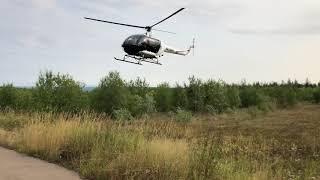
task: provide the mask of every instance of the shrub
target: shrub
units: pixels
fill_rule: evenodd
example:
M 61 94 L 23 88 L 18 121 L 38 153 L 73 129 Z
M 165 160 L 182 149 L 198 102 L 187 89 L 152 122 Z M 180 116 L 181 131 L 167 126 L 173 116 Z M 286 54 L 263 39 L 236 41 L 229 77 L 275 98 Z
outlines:
M 178 85 L 174 88 L 173 93 L 173 101 L 174 101 L 173 103 L 176 108 L 179 107 L 186 109 L 189 107 L 189 102 L 187 94 L 186 89 Z
M 233 109 L 237 108 L 241 106 L 241 101 L 240 96 L 239 89 L 235 87 L 228 87 L 227 92 L 226 90 L 226 95 L 229 107 Z
M 295 105 L 297 102 L 297 98 L 296 93 L 293 88 L 287 87 L 278 87 L 280 88 L 276 88 L 275 94 L 271 95 L 276 98 L 277 104 L 281 107 L 287 107 Z
M 119 73 L 117 72 L 110 72 L 108 75 L 101 80 L 99 86 L 92 92 L 91 101 L 91 107 L 95 110 L 99 112 L 104 112 L 108 114 L 112 114 L 114 109 L 115 110 L 116 110 L 129 107 L 128 106 L 130 94 L 130 93 L 126 85 L 124 80 L 122 80 Z
M 226 94 L 226 90 L 225 83 L 221 81 L 215 82 L 217 81 L 210 80 L 204 84 L 205 98 L 205 104 L 208 105 L 212 106 L 218 113 L 221 113 L 225 111 L 228 107 L 228 100 Z
M 130 112 L 129 110 L 125 109 L 117 109 L 119 110 L 114 110 L 112 116 L 113 114 L 114 119 L 118 121 L 125 121 L 132 120 L 133 118 L 133 117 Z
M 255 88 L 251 87 L 246 87 L 243 89 L 241 89 L 240 93 L 241 105 L 246 108 L 252 106 L 256 106 L 260 105 L 263 101 L 264 95 Z
M 195 112 L 203 111 L 205 104 L 204 105 L 205 97 L 205 93 L 203 88 L 203 84 L 201 80 L 199 79 L 197 79 L 193 76 L 189 78 L 189 85 L 187 86 L 186 87 L 187 94 L 189 102 L 189 109 Z
M 34 90 L 34 95 L 36 105 L 39 110 L 47 111 L 70 112 L 77 112 L 81 110 L 85 101 L 83 101 L 83 85 L 80 83 L 73 80 L 71 76 L 67 75 L 55 74 L 49 71 L 40 74 L 38 81 Z
M 149 85 L 146 81 L 145 79 L 137 78 L 135 81 L 131 80 L 128 84 L 129 89 L 131 93 L 131 94 L 138 95 L 141 97 L 144 97 L 149 91 Z
M 312 102 L 314 99 L 313 92 L 314 94 L 314 88 L 301 88 L 299 89 L 295 89 L 296 93 L 297 100 L 302 101 L 307 101 Z
M 15 108 L 16 104 L 17 96 L 16 90 L 13 86 L 12 84 L 6 84 L 1 87 L 0 88 L 0 109 L 13 108 Z
M 210 114 L 213 115 L 215 115 L 219 113 L 220 112 L 216 109 L 214 109 L 216 108 L 211 105 L 206 105 L 205 107 L 205 111 Z
M 319 87 L 316 89 L 315 90 L 313 94 L 313 96 L 315 103 L 320 103 L 320 87 Z
M 186 123 L 191 121 L 192 117 L 192 113 L 188 111 L 184 110 L 180 108 L 178 108 L 175 115 L 175 119 L 176 121 Z
M 144 113 L 151 113 L 156 111 L 156 103 L 152 94 L 151 93 L 147 93 L 145 96 L 143 105 Z
M 172 90 L 170 88 L 168 83 L 162 83 L 155 89 L 155 93 L 156 109 L 161 112 L 168 112 L 172 107 Z
M 134 95 L 130 97 L 129 107 L 129 111 L 131 112 L 134 117 L 140 117 L 145 114 L 149 114 L 150 113 L 155 112 L 155 102 L 153 98 L 152 94 L 146 94 L 144 98 L 143 98 L 138 95 Z
M 144 114 L 145 109 L 144 108 L 144 99 L 138 95 L 132 95 L 134 96 L 130 96 L 129 105 L 128 104 L 129 110 L 133 116 L 137 117 L 138 116 L 142 116 L 140 115 Z
M 34 106 L 33 89 L 29 89 L 19 88 L 21 89 L 17 89 L 17 94 L 16 107 L 18 110 L 22 110 L 31 111 L 36 110 Z

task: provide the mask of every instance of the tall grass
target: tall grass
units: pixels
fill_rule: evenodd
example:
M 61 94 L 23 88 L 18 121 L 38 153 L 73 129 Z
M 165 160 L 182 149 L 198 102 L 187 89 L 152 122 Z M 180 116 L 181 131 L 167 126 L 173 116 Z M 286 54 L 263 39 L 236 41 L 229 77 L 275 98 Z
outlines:
M 315 179 L 320 178 L 320 131 L 319 127 L 320 107 L 313 105 L 303 105 L 290 110 L 275 111 L 264 114 L 257 114 L 253 116 L 246 111 L 235 111 L 231 113 L 212 116 L 208 114 L 195 114 L 190 122 L 180 122 L 169 116 L 162 114 L 156 114 L 146 119 L 138 119 L 134 121 L 113 121 L 106 117 L 93 114 L 85 114 L 77 116 L 36 113 L 27 114 L 11 112 L 0 113 L 0 126 L 4 128 L 9 119 L 21 119 L 22 124 L 0 131 L 0 143 L 25 153 L 67 166 L 77 171 L 84 177 L 91 179 L 291 179 Z
M 22 128 L 16 129 L 15 133 L 14 142 L 11 146 L 19 151 L 54 162 L 59 162 L 78 170 L 82 176 L 93 179 L 128 178 L 143 178 L 152 177 L 156 179 L 162 179 L 186 177 L 186 171 L 188 163 L 188 144 L 185 140 L 171 139 L 164 137 L 157 137 L 156 133 L 142 128 L 144 122 L 129 124 L 123 122 L 93 121 L 86 119 L 84 120 L 77 117 L 67 119 L 64 115 L 58 116 L 53 122 L 50 115 L 41 115 L 37 114 L 29 117 L 31 118 Z M 8 136 L 1 135 L 0 141 L 5 141 Z M 145 127 L 156 128 L 152 124 Z M 47 119 L 38 116 L 48 117 Z

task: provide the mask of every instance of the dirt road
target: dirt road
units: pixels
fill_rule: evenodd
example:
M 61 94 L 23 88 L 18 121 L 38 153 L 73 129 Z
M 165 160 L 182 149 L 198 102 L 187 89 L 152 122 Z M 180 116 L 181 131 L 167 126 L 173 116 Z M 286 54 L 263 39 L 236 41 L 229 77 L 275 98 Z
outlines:
M 80 177 L 76 173 L 66 169 L 58 166 L 54 164 L 48 163 L 44 161 L 19 154 L 11 150 L 3 149 L 5 148 L 0 147 L 0 180 L 80 180 Z

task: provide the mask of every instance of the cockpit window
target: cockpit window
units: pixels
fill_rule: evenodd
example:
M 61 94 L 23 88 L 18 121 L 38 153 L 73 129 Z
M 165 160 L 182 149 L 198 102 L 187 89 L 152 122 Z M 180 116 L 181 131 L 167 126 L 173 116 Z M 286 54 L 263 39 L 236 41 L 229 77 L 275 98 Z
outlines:
M 125 40 L 125 44 L 132 45 L 139 45 L 141 41 L 142 40 L 143 40 L 145 36 L 143 35 L 134 35 L 129 37 Z
M 160 40 L 155 39 L 147 36 L 145 35 L 132 35 L 125 40 L 122 46 L 123 47 L 128 51 L 133 49 L 138 52 L 141 51 L 145 50 L 157 53 L 161 47 L 161 43 Z

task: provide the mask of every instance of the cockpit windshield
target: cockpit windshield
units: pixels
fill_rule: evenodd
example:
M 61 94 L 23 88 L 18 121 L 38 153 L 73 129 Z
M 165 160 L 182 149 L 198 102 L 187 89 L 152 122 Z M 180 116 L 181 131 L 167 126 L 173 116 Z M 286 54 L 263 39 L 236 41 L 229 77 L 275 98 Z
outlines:
M 139 52 L 144 50 L 149 51 L 155 53 L 157 53 L 161 47 L 161 43 L 160 40 L 155 39 L 147 36 L 145 35 L 139 34 L 141 35 L 133 35 L 127 38 L 124 42 L 122 46 L 128 54 L 135 54 Z
M 138 45 L 143 41 L 146 36 L 144 35 L 133 35 L 129 37 L 125 40 L 124 44 L 127 45 Z

